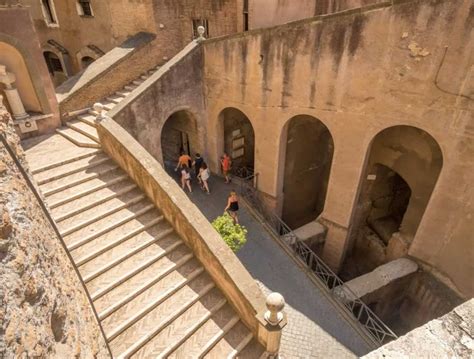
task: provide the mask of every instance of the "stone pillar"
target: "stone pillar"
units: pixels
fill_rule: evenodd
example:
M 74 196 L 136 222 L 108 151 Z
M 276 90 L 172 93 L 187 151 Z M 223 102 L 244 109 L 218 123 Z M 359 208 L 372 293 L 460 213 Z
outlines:
M 0 83 L 3 83 L 6 87 L 4 90 L 9 105 L 12 111 L 13 117 L 17 120 L 22 120 L 28 118 L 29 116 L 26 112 L 17 89 L 12 84 L 17 80 L 14 74 L 6 71 L 6 67 L 4 65 L 0 65 Z
M 266 343 L 266 351 L 264 357 L 267 358 L 279 358 L 279 354 L 282 331 L 285 326 L 286 326 L 287 322 L 286 314 L 282 311 L 285 305 L 284 297 L 279 293 L 271 293 L 267 298 L 266 303 L 267 311 L 258 314 L 257 318 L 260 324 L 258 334 L 260 341 Z

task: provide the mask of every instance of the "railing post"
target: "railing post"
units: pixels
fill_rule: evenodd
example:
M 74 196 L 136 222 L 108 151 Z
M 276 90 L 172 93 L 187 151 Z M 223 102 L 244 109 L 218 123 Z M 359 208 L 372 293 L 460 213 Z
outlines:
M 258 334 L 260 341 L 266 343 L 266 351 L 264 355 L 265 358 L 279 358 L 279 354 L 282 331 L 287 323 L 286 313 L 282 311 L 285 305 L 284 297 L 279 293 L 274 292 L 269 295 L 266 300 L 266 305 L 267 309 L 265 312 L 257 314 L 257 318 L 260 324 Z

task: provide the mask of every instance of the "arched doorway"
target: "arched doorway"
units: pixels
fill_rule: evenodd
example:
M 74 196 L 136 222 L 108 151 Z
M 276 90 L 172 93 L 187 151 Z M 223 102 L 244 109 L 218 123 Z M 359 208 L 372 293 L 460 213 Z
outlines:
M 401 125 L 388 128 L 377 134 L 368 149 L 367 160 L 361 180 L 357 202 L 350 230 L 350 245 L 341 275 L 346 279 L 350 279 L 373 270 L 378 266 L 388 261 L 405 255 L 416 234 L 442 168 L 443 160 L 441 149 L 433 137 L 419 128 Z
M 235 108 L 230 107 L 223 110 L 220 114 L 219 121 L 223 127 L 223 132 L 224 142 L 223 151 L 227 153 L 232 158 L 233 164 L 233 171 L 235 175 L 245 177 L 253 173 L 255 160 L 255 136 L 253 127 L 247 116 L 241 111 Z
M 43 54 L 46 63 L 51 77 L 55 86 L 57 86 L 63 82 L 67 79 L 67 77 L 64 71 L 61 61 L 58 56 L 54 53 L 50 51 L 45 51 Z
M 182 110 L 174 113 L 166 120 L 161 132 L 161 143 L 163 162 L 166 166 L 175 165 L 182 150 L 193 157 L 195 153 L 200 151 L 198 140 L 197 122 L 194 116 L 188 111 Z
M 285 127 L 286 135 L 285 148 L 285 162 L 283 184 L 283 200 L 282 219 L 294 230 L 316 219 L 323 211 L 325 202 L 334 149 L 333 139 L 327 127 L 318 119 L 308 115 L 299 115 L 292 118 Z
M 88 67 L 89 65 L 95 61 L 95 59 L 89 56 L 83 56 L 81 60 L 81 65 L 82 69 L 84 69 Z

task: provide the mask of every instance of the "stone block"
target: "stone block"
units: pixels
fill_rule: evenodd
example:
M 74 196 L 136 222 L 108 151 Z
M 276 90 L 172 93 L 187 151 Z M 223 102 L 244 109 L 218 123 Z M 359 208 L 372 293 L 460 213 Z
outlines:
M 302 241 L 310 247 L 317 246 L 325 241 L 327 232 L 327 228 L 316 220 L 311 222 L 310 222 L 303 226 L 298 228 L 293 231 L 297 238 Z

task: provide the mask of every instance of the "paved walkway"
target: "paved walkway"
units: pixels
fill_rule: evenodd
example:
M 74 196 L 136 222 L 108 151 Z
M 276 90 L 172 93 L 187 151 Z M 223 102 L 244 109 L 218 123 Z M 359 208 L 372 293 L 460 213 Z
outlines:
M 322 293 L 307 277 L 279 246 L 257 220 L 242 205 L 239 215 L 240 222 L 248 229 L 248 243 L 236 254 L 250 273 L 255 279 L 265 293 L 278 292 L 284 296 L 287 303 L 286 310 L 289 322 L 283 333 L 281 351 L 282 357 L 287 358 L 351 358 L 364 355 L 370 350 L 355 330 L 350 326 Z M 196 181 L 193 182 L 193 193 L 188 196 L 201 210 L 210 221 L 222 214 L 225 207 L 229 190 L 233 189 L 232 185 L 226 185 L 219 177 L 212 177 L 210 184 L 212 195 L 205 194 L 199 187 Z M 169 174 L 178 180 L 178 174 L 170 170 Z

